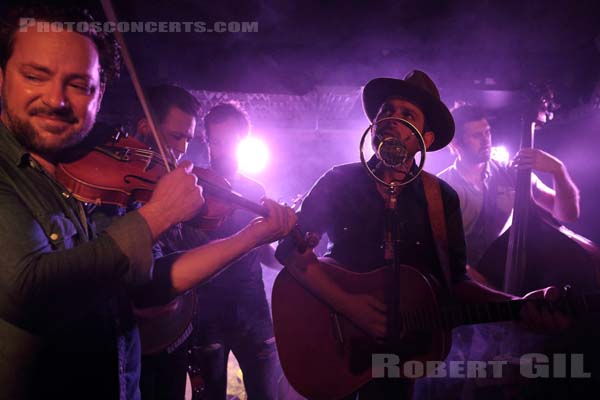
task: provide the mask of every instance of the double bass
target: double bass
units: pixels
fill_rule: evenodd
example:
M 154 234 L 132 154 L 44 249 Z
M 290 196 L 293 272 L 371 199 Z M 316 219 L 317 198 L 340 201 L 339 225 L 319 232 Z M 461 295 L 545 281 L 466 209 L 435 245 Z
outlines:
M 511 227 L 494 241 L 475 268 L 494 286 L 508 292 L 521 296 L 531 291 L 552 285 L 559 287 L 570 285 L 579 290 L 596 290 L 600 285 L 600 248 L 589 240 L 563 226 L 546 211 L 537 206 L 531 197 L 531 169 L 518 171 L 516 181 L 514 207 Z M 523 117 L 523 127 L 521 139 L 521 148 L 533 148 L 535 134 L 544 124 L 552 119 L 554 110 L 559 107 L 555 103 L 553 91 L 547 86 L 542 93 L 537 89 L 540 102 L 531 109 L 531 115 Z
M 531 170 L 518 170 L 512 224 L 509 229 L 493 242 L 484 255 L 476 268 L 490 284 L 507 292 L 522 296 L 531 291 L 550 286 L 562 287 L 570 286 L 577 292 L 597 291 L 600 286 L 600 249 L 596 244 L 565 227 L 532 200 Z M 502 382 L 497 381 L 481 384 L 477 390 L 491 390 L 487 386 L 499 386 L 505 397 L 526 396 L 565 398 L 567 393 L 589 392 L 598 388 L 599 358 L 600 350 L 597 343 L 600 327 L 593 315 L 571 321 L 571 327 L 558 335 L 538 335 L 523 332 L 508 326 L 487 327 L 488 334 L 495 331 L 502 340 L 494 347 L 487 349 L 488 357 L 496 356 L 497 349 L 510 359 L 528 353 L 558 354 L 567 353 L 581 353 L 585 358 L 586 368 L 595 379 L 572 382 L 565 379 L 551 383 L 523 379 L 518 372 L 521 366 L 512 360 L 507 367 L 512 373 L 510 379 Z M 534 134 L 552 117 L 554 105 L 553 92 L 546 90 L 539 107 L 532 109 L 531 122 L 524 116 L 521 148 L 534 148 Z

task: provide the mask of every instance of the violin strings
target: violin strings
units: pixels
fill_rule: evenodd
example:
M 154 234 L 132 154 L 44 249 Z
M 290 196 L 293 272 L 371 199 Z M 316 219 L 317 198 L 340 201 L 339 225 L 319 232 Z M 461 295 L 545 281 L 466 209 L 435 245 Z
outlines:
M 150 166 L 162 165 L 163 160 L 160 154 L 157 153 L 152 150 L 144 149 L 139 149 L 127 148 L 131 151 L 138 156 L 144 161 L 150 161 Z M 229 195 L 239 197 L 239 196 L 229 190 L 220 187 L 214 184 L 203 179 L 198 179 L 205 187 L 205 189 L 212 189 L 213 192 L 221 193 L 225 195 Z

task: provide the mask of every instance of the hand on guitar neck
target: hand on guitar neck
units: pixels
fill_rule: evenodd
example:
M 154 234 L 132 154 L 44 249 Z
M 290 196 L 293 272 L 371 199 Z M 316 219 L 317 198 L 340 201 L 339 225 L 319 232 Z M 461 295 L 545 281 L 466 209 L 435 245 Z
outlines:
M 552 286 L 530 292 L 521 298 L 507 293 L 490 288 L 485 283 L 480 281 L 477 275 L 469 274 L 471 280 L 462 281 L 455 285 L 452 290 L 453 295 L 461 302 L 467 304 L 473 304 L 489 302 L 494 302 L 501 303 L 510 300 L 546 300 L 544 301 L 529 301 L 520 309 L 517 318 L 520 324 L 525 328 L 532 331 L 542 333 L 554 333 L 562 331 L 569 327 L 571 320 L 554 305 L 558 304 L 561 297 L 561 293 L 556 287 Z
M 521 324 L 529 330 L 540 333 L 548 333 L 564 331 L 571 325 L 571 319 L 561 312 L 552 309 L 552 303 L 557 301 L 560 297 L 560 292 L 554 285 L 543 289 L 539 289 L 529 293 L 522 298 L 526 300 L 533 299 L 543 299 L 548 301 L 547 308 L 543 306 L 539 307 L 533 302 L 529 303 L 522 308 L 521 313 Z
M 526 329 L 537 332 L 544 333 L 563 330 L 569 327 L 571 321 L 565 316 L 558 312 L 553 312 L 549 309 L 538 309 L 532 302 L 521 310 L 521 323 Z M 536 290 L 527 294 L 523 299 L 543 299 L 547 300 L 551 303 L 559 299 L 560 295 L 559 291 L 556 287 L 552 286 L 542 289 Z M 474 281 L 485 286 L 490 286 L 484 276 L 480 274 L 477 270 L 467 265 L 467 275 Z

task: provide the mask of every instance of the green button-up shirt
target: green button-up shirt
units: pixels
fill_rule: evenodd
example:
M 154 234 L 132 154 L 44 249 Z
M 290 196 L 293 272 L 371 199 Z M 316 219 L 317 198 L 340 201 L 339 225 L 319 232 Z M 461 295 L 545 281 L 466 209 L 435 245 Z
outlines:
M 0 123 L 0 399 L 38 398 L 42 394 L 51 398 L 135 398 L 138 350 L 136 343 L 137 337 L 127 294 L 128 287 L 145 283 L 150 280 L 153 266 L 151 234 L 145 220 L 135 211 L 119 219 L 99 235 L 89 230 L 81 204 L 75 199 L 40 166 L 4 125 Z

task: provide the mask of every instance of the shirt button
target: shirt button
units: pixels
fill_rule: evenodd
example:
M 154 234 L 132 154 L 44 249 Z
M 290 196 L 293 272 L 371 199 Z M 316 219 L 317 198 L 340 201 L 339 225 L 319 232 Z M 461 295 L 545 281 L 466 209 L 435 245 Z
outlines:
M 50 239 L 54 241 L 58 240 L 59 236 L 57 233 L 53 233 L 51 234 L 50 235 Z

